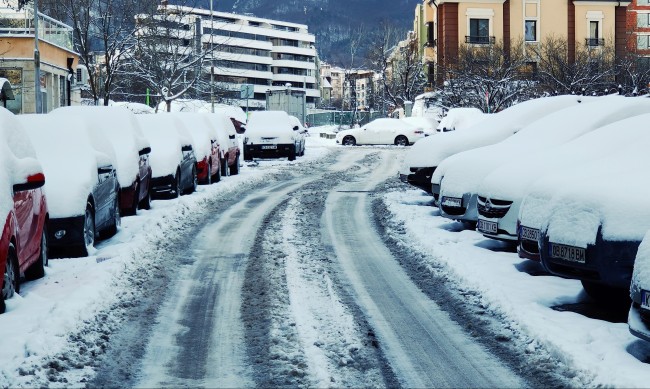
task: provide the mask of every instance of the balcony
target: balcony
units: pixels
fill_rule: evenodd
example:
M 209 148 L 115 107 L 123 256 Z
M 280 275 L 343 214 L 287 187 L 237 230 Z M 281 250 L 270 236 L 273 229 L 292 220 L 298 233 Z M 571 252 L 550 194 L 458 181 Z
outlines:
M 0 11 L 0 36 L 34 36 L 33 19 L 33 12 L 30 8 L 22 11 L 16 11 L 3 7 Z M 73 29 L 69 26 L 45 15 L 39 13 L 39 38 L 44 41 L 71 51 L 74 51 L 73 40 Z
M 586 46 L 591 47 L 605 46 L 605 39 L 601 38 L 585 38 L 585 40 Z
M 490 44 L 494 44 L 496 40 L 494 36 L 466 36 L 465 43 L 470 44 L 481 44 L 485 45 Z

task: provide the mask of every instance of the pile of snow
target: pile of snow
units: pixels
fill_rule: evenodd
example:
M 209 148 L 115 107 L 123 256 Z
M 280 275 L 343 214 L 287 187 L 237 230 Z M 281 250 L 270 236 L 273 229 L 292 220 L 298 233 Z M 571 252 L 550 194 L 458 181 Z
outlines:
M 633 294 L 635 292 L 640 293 L 640 289 L 646 290 L 650 290 L 650 230 L 645 235 L 638 249 L 633 271 L 631 287 L 632 289 L 636 288 L 636 291 L 632 290 Z
M 251 117 L 248 121 L 246 135 L 249 136 L 262 136 L 273 133 L 280 132 L 292 131 L 289 116 L 285 111 L 257 111 L 252 113 Z
M 162 177 L 175 174 L 176 170 L 183 158 L 182 147 L 188 145 L 192 145 L 192 138 L 184 125 L 176 115 L 167 115 L 158 114 L 154 115 L 137 115 L 137 119 L 146 137 L 151 144 L 150 164 L 153 177 Z
M 484 120 L 463 131 L 456 131 L 439 134 L 434 137 L 428 137 L 415 143 L 406 156 L 401 170 L 402 174 L 409 174 L 409 167 L 436 167 L 446 158 L 460 152 L 496 143 L 512 135 L 530 123 L 555 111 L 577 104 L 582 100 L 582 96 L 557 96 L 531 100 L 512 106 L 498 113 L 483 116 Z M 439 183 L 440 177 L 434 181 L 435 173 L 432 182 Z
M 464 152 L 450 157 L 440 164 L 433 176 L 444 177 L 441 196 L 460 197 L 467 193 L 476 194 L 482 179 L 493 170 L 503 165 L 526 164 L 530 155 L 556 147 L 601 127 L 625 118 L 650 112 L 650 99 L 640 98 L 627 98 L 619 96 L 616 97 L 604 97 L 597 100 L 591 99 L 579 105 L 570 107 L 547 115 L 527 126 L 517 133 L 496 144 Z
M 419 117 L 411 116 L 413 117 L 408 117 L 401 119 L 403 121 L 415 127 L 423 129 L 424 133 L 428 135 L 433 135 L 436 133 L 436 129 L 438 125 L 438 121 L 433 118 L 429 117 Z
M 247 116 L 241 107 L 237 106 L 218 103 L 214 103 L 214 112 L 212 103 L 204 100 L 190 99 L 175 99 L 171 103 L 169 112 L 184 112 L 205 113 L 220 113 L 232 118 L 241 123 L 247 123 Z M 167 106 L 165 102 L 160 102 L 156 109 L 157 112 L 167 112 Z
M 112 106 L 121 107 L 127 109 L 135 114 L 150 114 L 155 113 L 155 110 L 146 104 L 130 102 L 117 102 L 111 101 L 108 106 Z
M 139 173 L 140 151 L 151 146 L 143 134 L 136 118 L 138 116 L 125 108 L 117 107 L 91 106 L 64 107 L 55 109 L 47 115 L 55 116 L 59 115 L 65 117 L 79 117 L 85 120 L 90 130 L 99 132 L 105 136 L 112 145 L 115 153 L 115 159 L 112 164 L 117 169 L 117 178 L 121 188 L 131 187 Z
M 210 156 L 212 152 L 212 142 L 218 139 L 217 129 L 212 121 L 205 114 L 187 112 L 171 113 L 181 121 L 189 132 L 192 139 L 192 145 L 197 161 L 200 161 Z
M 52 117 L 48 115 L 21 115 L 19 119 L 23 125 L 36 150 L 37 156 L 43 167 L 46 178 L 44 189 L 46 195 L 50 217 L 59 218 L 76 216 L 84 214 L 88 197 L 92 192 L 94 187 L 98 182 L 98 168 L 110 164 L 110 157 L 94 148 L 88 134 L 87 124 L 81 119 L 74 117 Z
M 447 112 L 447 113 L 440 121 L 437 127 L 437 132 L 445 132 L 463 130 L 471 127 L 482 121 L 485 115 L 480 109 L 474 108 L 453 108 Z

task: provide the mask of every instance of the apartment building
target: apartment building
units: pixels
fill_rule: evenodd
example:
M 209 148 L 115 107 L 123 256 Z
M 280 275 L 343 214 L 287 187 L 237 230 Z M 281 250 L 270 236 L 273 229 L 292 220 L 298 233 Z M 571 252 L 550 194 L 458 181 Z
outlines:
M 613 46 L 617 57 L 625 56 L 628 37 L 626 32 L 627 8 L 631 1 L 588 0 L 423 0 L 420 20 L 431 33 L 427 40 L 432 47 L 424 58 L 426 64 L 442 65 L 453 62 L 458 57 L 459 47 L 463 44 L 478 46 L 489 45 L 502 42 L 506 48 L 516 49 L 515 45 L 521 45 L 524 52 L 528 46 L 541 44 L 545 38 L 553 36 L 566 39 L 568 44 L 568 58 L 572 60 L 579 45 L 592 49 L 597 49 L 609 45 Z M 428 66 L 429 78 L 442 83 L 442 74 L 433 74 L 435 66 Z M 647 0 L 635 0 L 647 4 Z M 645 12 L 645 8 L 638 10 Z
M 640 57 L 640 61 L 645 67 L 650 68 L 650 0 L 634 0 L 628 7 L 627 30 L 630 34 L 630 38 L 628 41 L 628 50 L 636 54 Z
M 39 21 L 38 40 L 40 56 L 40 79 L 38 92 L 36 86 L 34 51 L 35 47 L 34 12 L 30 6 L 19 11 L 15 0 L 13 6 L 0 8 L 0 77 L 8 79 L 12 87 L 14 99 L 6 101 L 6 108 L 15 113 L 37 113 L 35 94 L 40 92 L 42 104 L 40 112 L 46 113 L 58 107 L 80 102 L 80 91 L 72 89 L 74 70 L 78 64 L 79 58 L 73 47 L 73 29 L 65 24 L 39 13 Z
M 313 107 L 320 97 L 315 40 L 315 35 L 308 33 L 308 26 L 299 24 L 230 13 L 219 12 L 202 9 L 176 6 L 166 6 L 167 12 L 181 12 L 185 14 L 186 25 L 189 30 L 200 28 L 200 31 L 192 31 L 191 35 L 200 37 L 203 49 L 215 48 L 212 60 L 215 84 L 229 92 L 226 97 L 238 103 L 241 84 L 254 84 L 254 97 L 248 103 L 251 108 L 264 108 L 266 91 L 285 90 L 289 86 L 295 89 L 303 89 L 306 93 L 307 106 Z M 210 77 L 210 57 L 203 70 L 206 77 Z
M 372 109 L 376 81 L 375 72 L 371 70 L 361 69 L 356 69 L 348 70 L 325 63 L 321 63 L 320 72 L 323 81 L 323 85 L 329 85 L 328 89 L 325 93 L 329 95 L 331 103 L 336 105 L 340 105 L 344 110 L 357 108 L 364 111 Z

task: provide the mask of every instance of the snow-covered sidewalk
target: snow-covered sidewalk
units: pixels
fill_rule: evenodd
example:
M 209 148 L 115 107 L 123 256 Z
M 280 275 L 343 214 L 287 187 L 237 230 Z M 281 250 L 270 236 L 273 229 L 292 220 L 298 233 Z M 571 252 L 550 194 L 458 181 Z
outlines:
M 574 386 L 647 387 L 650 380 L 650 366 L 643 362 L 650 359 L 650 344 L 640 340 L 630 334 L 626 323 L 614 323 L 589 318 L 578 313 L 553 310 L 553 306 L 576 303 L 587 299 L 579 281 L 564 279 L 548 275 L 531 275 L 524 270 L 535 267 L 532 262 L 521 259 L 514 253 L 498 251 L 500 244 L 484 237 L 475 231 L 461 230 L 460 224 L 441 217 L 438 210 L 431 206 L 432 197 L 421 191 L 408 189 L 385 194 L 383 198 L 396 223 L 404 225 L 404 233 L 392 232 L 396 239 L 424 254 L 432 268 L 442 266 L 459 289 L 476 292 L 482 306 L 505 319 L 507 323 L 527 345 L 529 353 L 549 352 L 551 356 L 575 372 Z

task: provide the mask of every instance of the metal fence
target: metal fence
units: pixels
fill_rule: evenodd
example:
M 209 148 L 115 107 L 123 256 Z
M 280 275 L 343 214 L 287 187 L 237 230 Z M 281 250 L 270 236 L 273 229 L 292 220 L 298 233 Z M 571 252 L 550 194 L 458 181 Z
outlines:
M 356 116 L 354 111 L 325 111 L 327 112 L 308 113 L 306 123 L 310 126 L 341 125 L 339 126 L 351 126 L 355 124 L 363 125 L 375 119 L 382 117 L 381 112 L 364 112 L 356 111 Z

